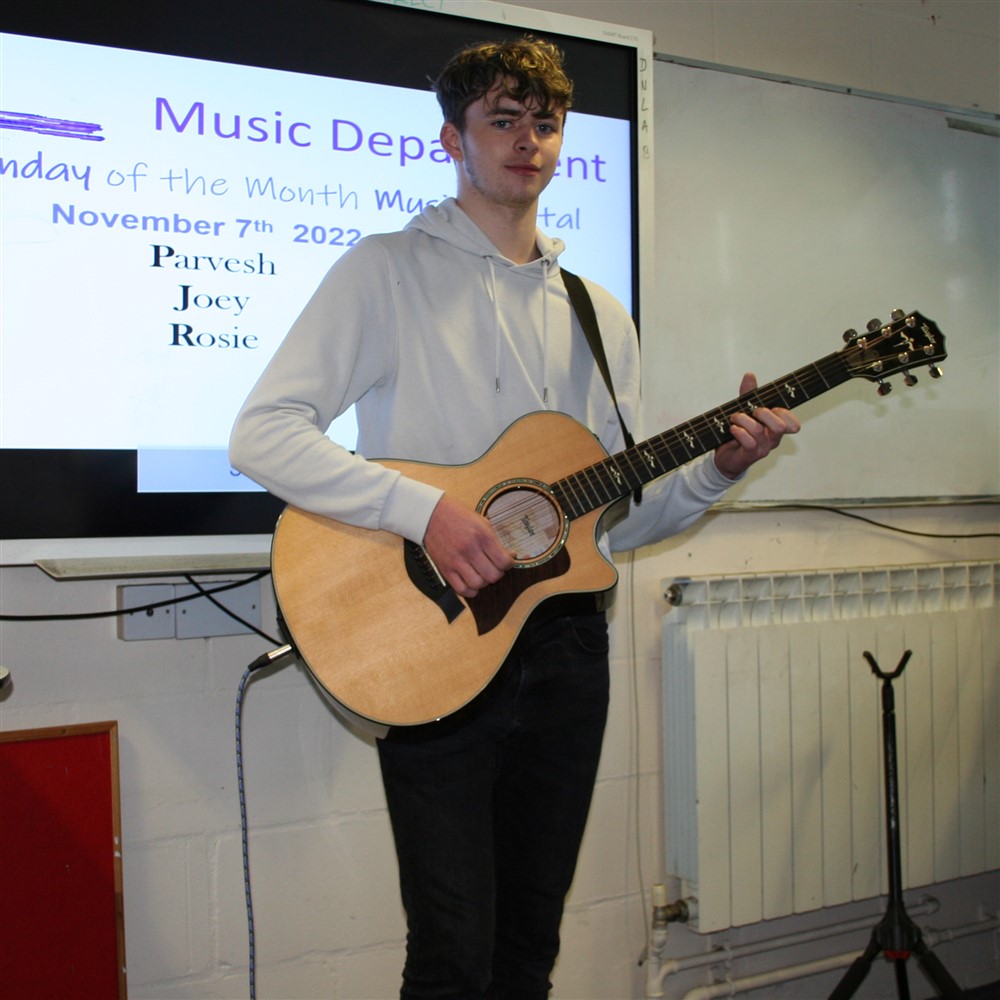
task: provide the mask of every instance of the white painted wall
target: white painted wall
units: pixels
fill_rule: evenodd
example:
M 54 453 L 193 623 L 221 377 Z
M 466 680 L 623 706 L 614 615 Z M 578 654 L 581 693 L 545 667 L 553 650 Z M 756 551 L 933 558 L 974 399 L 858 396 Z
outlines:
M 910 98 L 928 102 L 996 112 L 1000 106 L 1000 11 L 995 0 L 509 0 L 512 4 L 652 30 L 655 52 L 772 74 Z M 447 6 L 447 0 L 416 0 L 411 6 Z
M 116 639 L 113 621 L 3 623 L 0 656 L 14 677 L 0 704 L 3 731 L 117 718 L 120 736 L 126 930 L 130 995 L 135 998 L 239 997 L 247 994 L 247 953 L 233 737 L 237 685 L 247 664 L 267 647 L 254 637 L 125 643 Z M 371 740 L 338 719 L 298 665 L 260 674 L 248 689 L 243 728 L 256 914 L 258 995 L 264 998 L 384 998 L 397 995 L 404 923 L 396 893 L 394 856 Z M 643 996 L 643 971 L 636 966 L 645 936 L 643 890 L 662 876 L 659 623 L 664 610 L 659 581 L 678 575 L 999 558 L 1000 542 L 899 536 L 824 513 L 764 511 L 709 515 L 690 531 L 620 564 L 626 579 L 614 615 L 614 704 L 595 802 L 567 915 L 554 996 L 619 1000 Z M 1000 4 L 993 0 L 855 2 L 851 0 L 531 0 L 530 6 L 653 29 L 659 52 L 959 106 L 1000 110 Z M 54 582 L 32 567 L 0 569 L 0 608 L 5 613 L 56 614 L 112 608 L 117 581 Z M 951 506 L 866 512 L 900 527 L 940 534 L 998 532 L 997 508 Z M 979 906 L 998 908 L 1000 881 L 993 875 L 935 887 L 944 907 L 929 923 L 945 927 L 976 919 Z M 936 953 L 965 986 L 1000 978 L 995 937 L 939 946 Z M 756 993 L 762 997 L 823 997 L 838 979 L 833 974 Z M 889 970 L 878 968 L 858 996 L 892 995 Z M 807 917 L 733 934 L 733 942 L 810 924 Z M 702 950 L 707 942 L 682 930 L 672 931 L 672 954 Z M 667 987 L 673 997 L 704 979 L 691 973 Z M 843 908 L 849 915 L 880 912 L 878 902 Z M 915 995 L 930 995 L 914 968 Z M 860 948 L 865 934 L 838 943 Z M 273 606 L 268 599 L 263 620 L 273 623 Z M 807 460 L 808 427 L 802 436 L 802 460 Z M 810 957 L 801 949 L 786 960 Z

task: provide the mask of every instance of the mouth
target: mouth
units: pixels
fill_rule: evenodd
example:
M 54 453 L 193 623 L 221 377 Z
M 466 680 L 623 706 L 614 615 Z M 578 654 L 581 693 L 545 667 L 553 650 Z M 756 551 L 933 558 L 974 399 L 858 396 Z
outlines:
M 535 176 L 540 172 L 540 168 L 531 164 L 514 163 L 507 166 L 508 170 L 521 176 Z

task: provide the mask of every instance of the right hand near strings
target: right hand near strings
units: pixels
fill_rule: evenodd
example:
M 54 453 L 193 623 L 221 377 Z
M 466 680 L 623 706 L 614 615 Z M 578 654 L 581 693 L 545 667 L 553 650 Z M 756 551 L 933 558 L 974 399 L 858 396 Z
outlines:
M 513 554 L 503 548 L 490 522 L 483 516 L 466 508 L 446 495 L 440 499 L 432 514 L 423 541 L 423 547 L 447 583 L 463 598 L 474 598 L 485 586 L 497 582 L 514 564 Z

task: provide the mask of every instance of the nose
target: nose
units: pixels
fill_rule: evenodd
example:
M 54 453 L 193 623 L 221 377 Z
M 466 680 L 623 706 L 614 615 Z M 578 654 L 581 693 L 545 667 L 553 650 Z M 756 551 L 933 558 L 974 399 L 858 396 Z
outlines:
M 534 128 L 532 123 L 525 123 L 518 127 L 515 134 L 515 147 L 520 150 L 534 150 L 538 144 Z

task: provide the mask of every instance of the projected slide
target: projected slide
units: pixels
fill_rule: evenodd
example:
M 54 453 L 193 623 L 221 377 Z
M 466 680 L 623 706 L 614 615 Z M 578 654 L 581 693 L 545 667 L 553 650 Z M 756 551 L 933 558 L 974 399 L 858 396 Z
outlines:
M 229 467 L 225 449 L 233 419 L 253 383 L 320 279 L 337 257 L 367 234 L 400 229 L 412 215 L 454 192 L 454 169 L 439 144 L 440 114 L 433 94 L 410 89 L 85 44 L 3 34 L 0 118 L 3 262 L 0 292 L 0 445 L 5 449 L 129 450 L 137 453 L 138 492 L 227 492 L 258 489 Z M 567 265 L 602 282 L 629 307 L 632 284 L 630 137 L 626 120 L 570 114 L 560 169 L 541 206 L 540 227 L 570 244 Z M 350 449 L 356 432 L 349 412 L 328 433 Z

